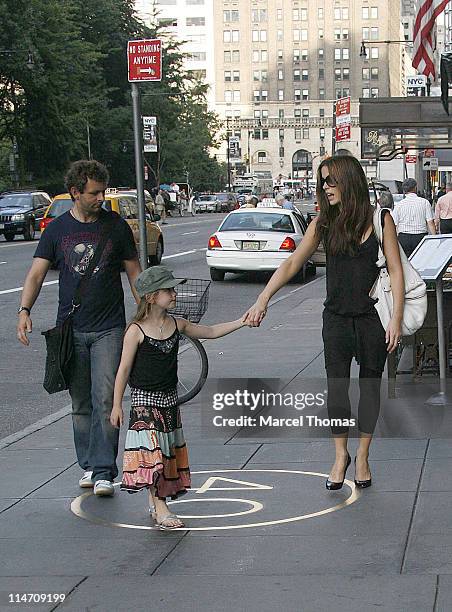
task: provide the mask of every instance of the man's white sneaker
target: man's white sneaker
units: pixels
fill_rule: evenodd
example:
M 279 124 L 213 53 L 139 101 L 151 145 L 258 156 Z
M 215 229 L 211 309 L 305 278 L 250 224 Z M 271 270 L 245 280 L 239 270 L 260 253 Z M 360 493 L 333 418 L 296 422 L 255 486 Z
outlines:
M 82 477 L 79 481 L 79 486 L 82 488 L 90 488 L 94 487 L 94 483 L 92 479 L 92 476 L 93 472 L 91 471 L 85 471 L 83 476 Z
M 114 487 L 112 482 L 105 480 L 98 480 L 94 485 L 94 494 L 100 496 L 114 496 Z

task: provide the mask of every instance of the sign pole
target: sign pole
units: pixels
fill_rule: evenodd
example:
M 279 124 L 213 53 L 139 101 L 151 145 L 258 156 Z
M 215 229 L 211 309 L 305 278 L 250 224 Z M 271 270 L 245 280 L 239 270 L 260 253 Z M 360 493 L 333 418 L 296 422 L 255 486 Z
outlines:
M 135 159 L 136 181 L 138 203 L 139 223 L 139 231 L 140 241 L 139 248 L 140 262 L 143 270 L 148 267 L 147 239 L 144 190 L 143 165 L 143 131 L 141 117 L 140 93 L 137 83 L 131 82 L 133 113 L 134 141 Z
M 333 116 L 332 137 L 332 155 L 335 155 L 336 149 L 336 102 L 334 102 L 333 105 Z

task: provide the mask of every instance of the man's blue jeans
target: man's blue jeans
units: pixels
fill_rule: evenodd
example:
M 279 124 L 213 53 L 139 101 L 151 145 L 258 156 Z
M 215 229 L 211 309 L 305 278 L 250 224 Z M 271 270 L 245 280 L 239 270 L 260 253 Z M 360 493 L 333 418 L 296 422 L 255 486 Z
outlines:
M 74 357 L 69 391 L 72 399 L 72 411 L 74 439 L 78 462 L 84 471 L 93 470 L 93 481 L 104 479 L 112 482 L 118 474 L 116 462 L 118 447 L 119 430 L 112 426 L 109 419 L 112 408 L 115 377 L 120 361 L 124 331 L 122 327 L 98 332 L 81 332 L 74 330 Z

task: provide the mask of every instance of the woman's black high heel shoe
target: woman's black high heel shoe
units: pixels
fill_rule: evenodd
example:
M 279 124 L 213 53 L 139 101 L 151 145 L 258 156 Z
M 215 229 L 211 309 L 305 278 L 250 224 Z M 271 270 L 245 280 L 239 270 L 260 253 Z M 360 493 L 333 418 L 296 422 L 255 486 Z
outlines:
M 344 472 L 344 477 L 342 481 L 340 482 L 334 482 L 332 481 L 328 478 L 326 481 L 326 486 L 327 490 L 338 490 L 342 488 L 347 470 L 351 463 L 351 458 L 349 454 L 348 453 L 348 457 L 346 466 Z
M 361 489 L 370 487 L 372 484 L 372 480 L 371 478 L 366 480 L 357 480 L 355 477 L 354 482 L 356 487 Z M 356 456 L 354 460 L 355 466 L 355 471 L 356 469 Z

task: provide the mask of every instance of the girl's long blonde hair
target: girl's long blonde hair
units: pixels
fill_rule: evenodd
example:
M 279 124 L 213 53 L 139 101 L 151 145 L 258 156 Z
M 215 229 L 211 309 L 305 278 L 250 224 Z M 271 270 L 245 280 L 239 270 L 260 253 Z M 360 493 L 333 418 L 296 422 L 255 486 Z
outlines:
M 128 325 L 127 324 L 126 331 L 132 323 L 138 323 L 142 321 L 148 317 L 150 313 L 152 308 L 152 304 L 147 300 L 147 296 L 152 296 L 158 293 L 158 290 L 154 292 L 145 296 L 141 297 L 140 301 L 137 307 L 137 311 Z

